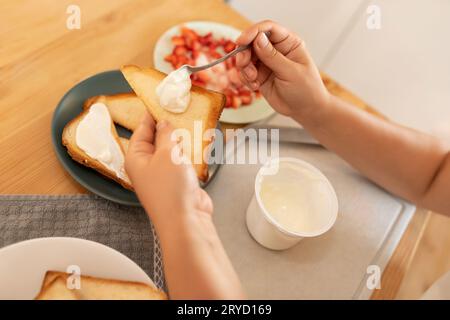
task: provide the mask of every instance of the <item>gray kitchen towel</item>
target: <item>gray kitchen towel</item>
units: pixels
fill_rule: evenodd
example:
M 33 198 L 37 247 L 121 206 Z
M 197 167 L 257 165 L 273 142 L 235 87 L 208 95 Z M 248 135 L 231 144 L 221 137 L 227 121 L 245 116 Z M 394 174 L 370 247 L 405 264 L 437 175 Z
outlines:
M 93 195 L 59 195 L 55 196 L 41 195 L 0 195 L 0 248 L 24 240 L 45 237 L 75 237 L 95 241 L 115 249 L 136 262 L 149 276 L 159 288 L 164 288 L 164 281 L 161 252 L 155 231 L 144 210 L 140 208 L 120 205 Z

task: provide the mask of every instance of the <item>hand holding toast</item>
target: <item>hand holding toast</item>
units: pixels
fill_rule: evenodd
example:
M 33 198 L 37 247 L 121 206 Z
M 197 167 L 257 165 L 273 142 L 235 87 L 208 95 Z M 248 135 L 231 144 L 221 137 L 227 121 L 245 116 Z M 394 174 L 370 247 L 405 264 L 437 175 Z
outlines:
M 277 112 L 292 117 L 318 109 L 328 101 L 329 94 L 322 81 L 318 70 L 308 52 L 303 41 L 298 36 L 272 21 L 264 21 L 254 25 L 243 32 L 237 40 L 237 45 L 247 45 L 253 42 L 252 49 L 248 49 L 236 55 L 236 65 L 239 70 L 243 81 L 250 89 L 255 90 L 259 89 L 270 104 Z M 265 35 L 269 32 L 269 38 Z
M 125 162 L 125 168 L 131 179 L 136 192 L 141 202 L 155 223 L 167 221 L 173 223 L 184 218 L 185 215 L 197 211 L 210 215 L 212 211 L 212 203 L 209 197 L 200 187 L 193 166 L 185 163 L 177 164 L 172 159 L 173 148 L 179 148 L 172 136 L 173 129 L 168 122 L 160 121 L 155 131 L 155 123 L 152 117 L 146 112 L 141 123 L 135 131 L 131 138 Z
M 171 299 L 239 299 L 244 297 L 239 280 L 223 248 L 212 221 L 213 204 L 211 200 L 205 191 L 200 188 L 196 174 L 191 164 L 174 162 L 173 153 L 177 154 L 178 145 L 172 138 L 173 127 L 168 122 L 160 121 L 155 131 L 155 122 L 147 112 L 141 123 L 134 133 L 131 139 L 125 162 L 125 167 L 140 200 L 153 222 L 160 240 L 163 254 L 165 273 Z

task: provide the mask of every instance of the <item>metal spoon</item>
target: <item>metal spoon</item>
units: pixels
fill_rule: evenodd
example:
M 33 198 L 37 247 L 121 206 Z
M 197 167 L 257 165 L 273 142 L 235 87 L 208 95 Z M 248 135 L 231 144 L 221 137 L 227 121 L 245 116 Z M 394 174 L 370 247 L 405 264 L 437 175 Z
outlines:
M 208 64 L 200 66 L 183 65 L 179 68 L 186 68 L 190 75 L 191 74 L 204 70 L 212 67 L 220 63 L 242 51 L 243 51 L 251 47 L 252 43 L 249 44 L 244 46 L 239 46 L 232 51 L 220 58 Z M 270 36 L 270 32 L 264 32 L 269 39 Z

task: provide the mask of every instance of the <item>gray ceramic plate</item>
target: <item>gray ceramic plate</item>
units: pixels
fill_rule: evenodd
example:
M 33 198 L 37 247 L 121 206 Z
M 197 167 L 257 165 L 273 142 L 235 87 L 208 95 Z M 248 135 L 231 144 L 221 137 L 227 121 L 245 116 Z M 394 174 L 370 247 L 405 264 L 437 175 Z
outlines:
M 76 85 L 66 93 L 57 106 L 54 112 L 52 122 L 52 140 L 55 150 L 57 156 L 63 166 L 75 180 L 88 190 L 102 197 L 121 204 L 137 206 L 140 205 L 139 201 L 135 193 L 125 189 L 117 183 L 105 177 L 97 172 L 78 163 L 69 156 L 66 149 L 62 144 L 61 139 L 64 126 L 81 112 L 84 101 L 90 97 L 103 94 L 115 94 L 133 91 L 118 69 L 97 74 L 81 82 Z M 221 165 L 211 165 L 209 169 L 209 180 L 201 186 L 204 187 L 212 180 Z M 128 138 L 131 134 L 129 131 L 117 125 L 117 131 L 120 136 Z

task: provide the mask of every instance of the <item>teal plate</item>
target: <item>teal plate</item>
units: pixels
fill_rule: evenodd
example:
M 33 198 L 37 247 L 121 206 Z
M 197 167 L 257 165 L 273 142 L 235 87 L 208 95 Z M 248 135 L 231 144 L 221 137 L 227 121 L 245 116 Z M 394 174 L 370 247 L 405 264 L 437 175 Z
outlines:
M 66 149 L 62 144 L 62 133 L 65 125 L 82 111 L 82 107 L 85 100 L 93 96 L 132 92 L 132 90 L 119 70 L 113 70 L 100 73 L 80 82 L 67 92 L 58 104 L 53 114 L 51 135 L 53 144 L 57 157 L 67 172 L 79 183 L 91 192 L 109 200 L 126 205 L 137 206 L 141 205 L 135 193 L 124 188 L 116 182 L 105 177 L 96 171 L 86 167 L 73 160 L 68 154 Z M 204 187 L 213 179 L 221 165 L 211 165 L 209 168 L 209 180 L 201 186 Z M 132 133 L 120 126 L 116 126 L 119 136 L 129 138 Z

